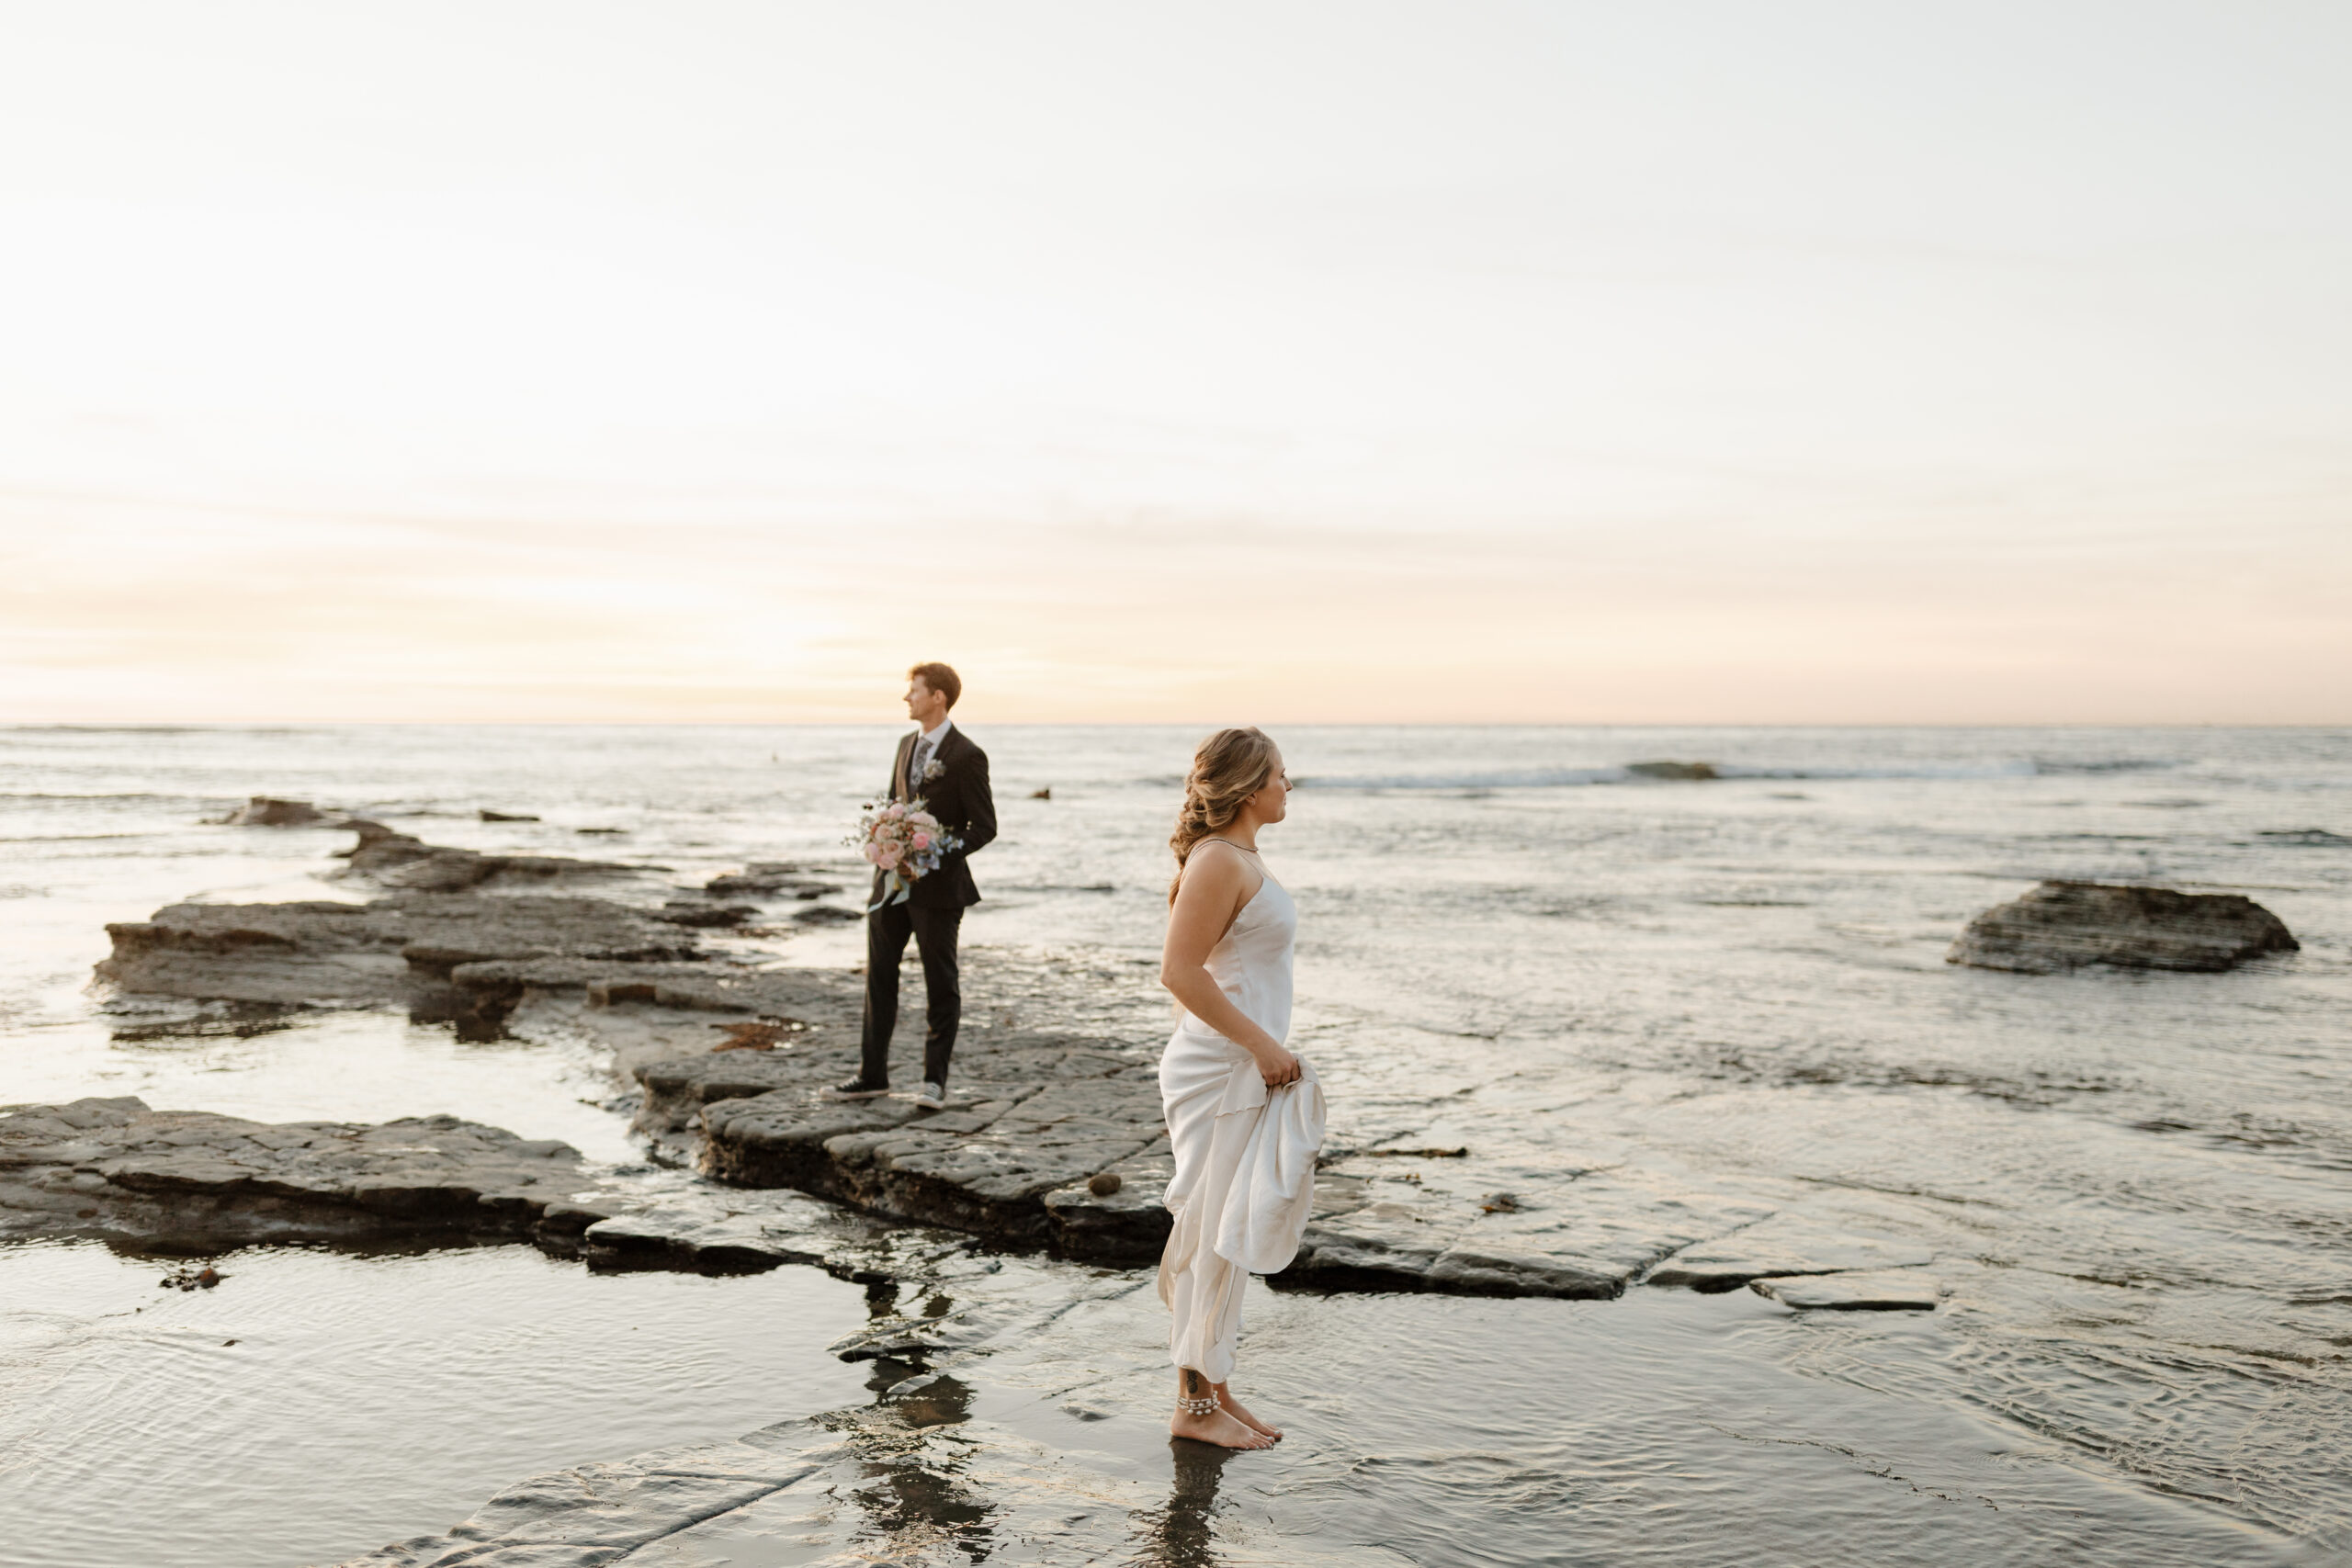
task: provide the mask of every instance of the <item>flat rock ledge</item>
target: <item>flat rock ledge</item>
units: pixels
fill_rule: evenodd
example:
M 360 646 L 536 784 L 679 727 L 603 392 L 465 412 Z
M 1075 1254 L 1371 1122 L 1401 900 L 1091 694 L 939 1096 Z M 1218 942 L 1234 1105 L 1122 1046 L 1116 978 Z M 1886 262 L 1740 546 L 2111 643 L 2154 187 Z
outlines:
M 153 1111 L 133 1097 L 18 1107 L 0 1116 L 0 1239 L 63 1235 L 96 1236 L 136 1248 L 179 1251 L 295 1241 L 356 1243 L 421 1237 L 497 1240 L 578 1235 L 604 1212 L 570 1202 L 585 1187 L 577 1150 L 557 1140 L 527 1141 L 505 1131 L 443 1116 L 403 1119 L 373 1126 L 338 1122 L 263 1123 L 208 1112 Z
M 2131 968 L 2219 972 L 2267 954 L 2299 951 L 2300 945 L 2278 916 L 2241 895 L 2192 895 L 2159 887 L 2047 880 L 2018 899 L 1985 911 L 1973 919 L 1947 954 L 1947 962 L 1975 967 L 2033 974 L 2059 973 L 2095 964 Z
M 334 824 L 358 834 L 341 875 L 373 894 L 363 901 L 311 900 L 265 904 L 183 903 L 165 907 L 146 920 L 109 924 L 112 953 L 96 967 L 96 976 L 127 994 L 269 1007 L 406 1008 L 418 1021 L 454 1022 L 464 1038 L 495 1038 L 518 990 L 495 985 L 460 987 L 451 976 L 467 966 L 567 959 L 611 964 L 683 963 L 703 957 L 694 930 L 738 920 L 742 909 L 676 899 L 656 909 L 560 888 L 571 882 L 604 885 L 652 869 L 555 857 L 488 854 L 433 845 L 367 820 Z
M 1750 1288 L 1758 1293 L 1800 1310 L 1865 1311 L 1934 1311 L 1940 1302 L 1939 1281 L 1919 1273 L 1906 1272 L 1862 1272 L 1817 1275 L 1795 1278 L 1763 1278 L 1751 1281 Z
M 490 1245 L 524 1241 L 602 1271 L 759 1272 L 789 1263 L 811 1265 L 850 1280 L 876 1285 L 936 1273 L 960 1243 L 933 1230 L 886 1224 L 799 1195 L 729 1193 L 689 1178 L 628 1182 L 582 1170 L 579 1152 L 556 1140 L 526 1141 L 506 1131 L 439 1115 L 369 1125 L 336 1122 L 262 1123 L 207 1112 L 155 1111 L 126 1096 L 0 1111 L 0 1244 L 43 1238 L 94 1238 L 132 1252 L 199 1255 L 246 1246 L 297 1243 Z
M 1148 1055 L 1074 1037 L 1009 1032 L 958 1055 L 958 1083 L 944 1111 L 897 1099 L 830 1103 L 821 1089 L 855 1070 L 847 1050 L 809 1047 L 650 1061 L 636 1069 L 656 1120 L 698 1125 L 701 1170 L 724 1184 L 814 1192 L 875 1214 L 951 1228 L 1108 1265 L 1155 1265 L 1171 1225 L 1162 1200 L 1173 1169 Z M 1316 1205 L 1296 1258 L 1275 1283 L 1340 1289 L 1608 1299 L 1642 1281 L 1722 1292 L 1760 1278 L 1902 1269 L 1929 1263 L 1929 1250 L 1893 1238 L 1855 1235 L 1781 1210 L 1772 1199 L 1654 1172 L 1496 1166 L 1473 1158 L 1336 1150 L 1317 1178 Z

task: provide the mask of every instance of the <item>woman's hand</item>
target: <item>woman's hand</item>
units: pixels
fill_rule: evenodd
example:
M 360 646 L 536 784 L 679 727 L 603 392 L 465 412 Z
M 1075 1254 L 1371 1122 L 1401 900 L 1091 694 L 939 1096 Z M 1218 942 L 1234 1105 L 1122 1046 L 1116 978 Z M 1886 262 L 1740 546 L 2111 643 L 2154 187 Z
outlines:
M 1302 1064 L 1297 1056 L 1280 1045 L 1271 1045 L 1254 1054 L 1265 1084 L 1272 1089 L 1297 1081 L 1302 1074 Z

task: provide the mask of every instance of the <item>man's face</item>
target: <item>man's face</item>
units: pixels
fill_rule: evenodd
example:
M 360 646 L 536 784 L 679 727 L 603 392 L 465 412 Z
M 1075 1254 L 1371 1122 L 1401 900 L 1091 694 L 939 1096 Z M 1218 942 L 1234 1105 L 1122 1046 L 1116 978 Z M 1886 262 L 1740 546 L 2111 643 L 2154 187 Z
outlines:
M 905 698 L 910 718 L 922 722 L 931 720 L 942 710 L 938 697 L 922 676 L 915 676 L 910 681 Z

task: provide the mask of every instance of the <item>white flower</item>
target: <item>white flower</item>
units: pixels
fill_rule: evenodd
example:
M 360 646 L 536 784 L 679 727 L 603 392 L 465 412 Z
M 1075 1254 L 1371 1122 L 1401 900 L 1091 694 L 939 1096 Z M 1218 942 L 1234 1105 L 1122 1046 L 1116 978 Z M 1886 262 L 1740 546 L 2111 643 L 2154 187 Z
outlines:
M 934 781 L 943 775 L 945 770 L 943 762 L 936 759 L 933 759 L 926 761 L 922 772 L 922 777 L 924 782 Z

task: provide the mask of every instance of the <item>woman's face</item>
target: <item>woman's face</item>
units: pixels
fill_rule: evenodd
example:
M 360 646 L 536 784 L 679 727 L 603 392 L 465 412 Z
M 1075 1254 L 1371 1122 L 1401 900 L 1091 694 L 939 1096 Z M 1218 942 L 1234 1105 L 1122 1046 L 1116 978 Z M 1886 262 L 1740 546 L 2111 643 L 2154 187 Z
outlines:
M 1278 750 L 1272 759 L 1272 770 L 1266 784 L 1249 798 L 1247 807 L 1261 824 L 1283 821 L 1286 816 L 1286 798 L 1292 787 Z

